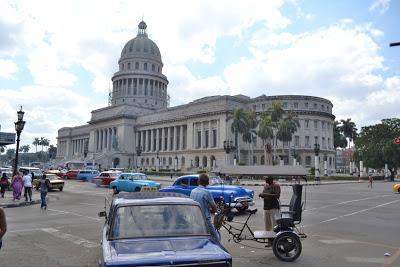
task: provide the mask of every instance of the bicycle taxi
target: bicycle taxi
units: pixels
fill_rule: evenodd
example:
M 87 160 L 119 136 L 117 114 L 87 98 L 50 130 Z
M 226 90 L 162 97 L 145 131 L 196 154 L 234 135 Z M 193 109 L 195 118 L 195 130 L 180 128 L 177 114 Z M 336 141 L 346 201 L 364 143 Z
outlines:
M 248 213 L 247 218 L 243 221 L 235 221 L 231 203 L 225 203 L 221 201 L 217 203 L 218 211 L 214 219 L 214 225 L 219 232 L 223 228 L 235 243 L 239 243 L 243 241 L 251 241 L 267 245 L 272 241 L 272 249 L 276 257 L 282 261 L 291 262 L 295 260 L 300 256 L 302 249 L 301 239 L 306 237 L 300 225 L 301 224 L 302 212 L 305 207 L 306 193 L 304 190 L 304 202 L 303 199 L 303 186 L 307 184 L 306 176 L 308 171 L 302 166 L 228 166 L 213 171 L 223 174 L 237 176 L 246 176 L 261 177 L 269 175 L 282 178 L 285 177 L 298 178 L 295 180 L 280 186 L 292 186 L 292 196 L 289 204 L 281 204 L 280 218 L 277 219 L 277 224 L 273 231 L 264 231 L 260 230 L 256 231 L 249 225 L 250 218 L 257 212 L 257 209 L 245 211 Z M 299 182 L 301 177 L 305 182 Z

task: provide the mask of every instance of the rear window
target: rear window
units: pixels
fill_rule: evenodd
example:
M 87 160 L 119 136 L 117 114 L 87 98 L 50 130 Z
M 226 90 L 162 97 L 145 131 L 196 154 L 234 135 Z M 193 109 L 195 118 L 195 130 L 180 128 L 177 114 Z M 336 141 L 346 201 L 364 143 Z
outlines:
M 87 174 L 91 172 L 89 171 L 81 171 L 78 173 L 83 174 Z
M 148 237 L 188 236 L 193 235 L 207 235 L 209 234 L 206 227 L 204 219 L 198 219 L 203 217 L 200 207 L 193 205 L 156 205 L 152 206 L 148 205 L 143 206 L 135 206 L 119 207 L 116 211 L 112 225 L 111 232 L 111 239 L 139 238 Z

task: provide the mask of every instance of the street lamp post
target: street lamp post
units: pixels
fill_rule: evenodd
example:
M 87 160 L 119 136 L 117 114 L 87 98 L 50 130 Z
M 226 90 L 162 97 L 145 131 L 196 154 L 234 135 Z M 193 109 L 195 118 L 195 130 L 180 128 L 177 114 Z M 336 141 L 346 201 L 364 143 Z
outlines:
M 314 143 L 315 160 L 315 179 L 318 183 L 320 181 L 319 166 L 319 159 L 320 145 L 316 143 L 315 145 Z
M 225 140 L 223 143 L 223 147 L 226 154 L 226 165 L 229 165 L 229 156 L 230 152 L 232 152 L 236 150 L 236 148 L 233 144 L 233 141 L 231 140 Z
M 18 165 L 18 157 L 19 149 L 20 135 L 24 127 L 25 123 L 25 121 L 23 121 L 24 113 L 24 111 L 22 111 L 22 107 L 21 105 L 20 111 L 17 112 L 17 117 L 18 119 L 16 123 L 15 121 L 15 128 L 17 136 L 16 147 L 16 152 L 14 165 L 13 172 L 13 176 L 15 176 L 17 171 Z
M 141 146 L 137 146 L 136 149 L 136 170 L 137 172 L 138 164 L 138 159 L 141 155 L 142 151 Z

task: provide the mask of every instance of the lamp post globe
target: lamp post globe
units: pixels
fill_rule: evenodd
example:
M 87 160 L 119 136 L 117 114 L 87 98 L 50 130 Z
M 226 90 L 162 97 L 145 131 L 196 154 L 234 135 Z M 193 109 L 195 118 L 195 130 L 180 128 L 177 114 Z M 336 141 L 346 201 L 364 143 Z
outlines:
M 16 152 L 14 164 L 13 169 L 13 176 L 15 176 L 17 172 L 18 164 L 19 149 L 20 137 L 21 133 L 24 128 L 26 122 L 24 120 L 23 122 L 24 113 L 25 113 L 22 109 L 22 105 L 19 111 L 17 111 L 17 120 L 18 121 L 14 122 L 17 136 L 16 145 Z

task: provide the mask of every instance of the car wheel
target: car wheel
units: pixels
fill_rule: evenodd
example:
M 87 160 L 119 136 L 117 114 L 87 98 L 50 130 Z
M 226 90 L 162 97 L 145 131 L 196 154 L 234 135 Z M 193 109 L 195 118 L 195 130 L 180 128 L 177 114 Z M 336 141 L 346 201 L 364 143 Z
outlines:
M 140 187 L 136 187 L 134 190 L 134 192 L 140 192 L 141 188 Z
M 112 187 L 113 193 L 114 195 L 119 193 L 118 189 L 116 187 Z
M 281 260 L 287 262 L 291 262 L 295 260 L 300 256 L 302 249 L 302 245 L 300 240 L 297 235 L 292 232 L 286 232 L 277 236 L 274 240 L 272 245 L 273 247 L 273 251 L 276 257 Z
M 63 191 L 63 187 L 60 187 L 59 190 L 60 192 Z

